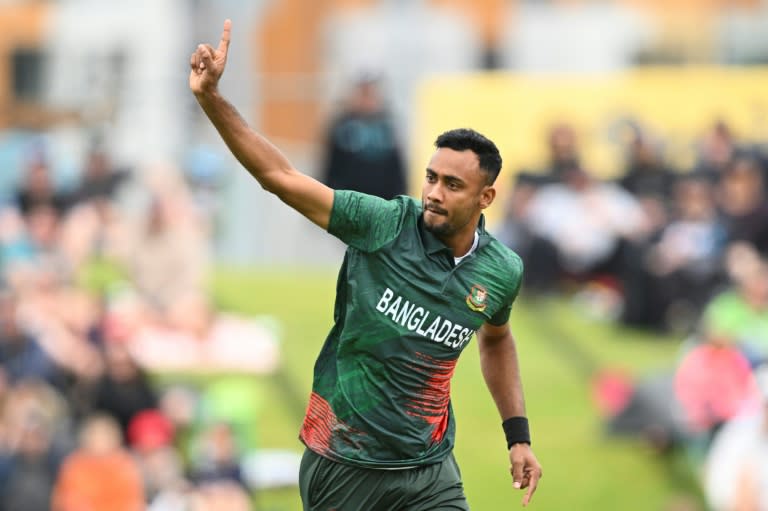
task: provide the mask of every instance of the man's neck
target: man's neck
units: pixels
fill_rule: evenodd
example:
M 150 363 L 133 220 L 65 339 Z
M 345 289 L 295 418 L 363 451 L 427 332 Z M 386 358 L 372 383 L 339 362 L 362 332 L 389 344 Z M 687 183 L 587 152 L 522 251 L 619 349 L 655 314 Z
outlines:
M 448 238 L 437 237 L 444 244 L 450 248 L 454 257 L 459 258 L 467 254 L 474 245 L 476 233 L 476 222 L 472 230 L 466 230 L 465 232 L 457 233 Z

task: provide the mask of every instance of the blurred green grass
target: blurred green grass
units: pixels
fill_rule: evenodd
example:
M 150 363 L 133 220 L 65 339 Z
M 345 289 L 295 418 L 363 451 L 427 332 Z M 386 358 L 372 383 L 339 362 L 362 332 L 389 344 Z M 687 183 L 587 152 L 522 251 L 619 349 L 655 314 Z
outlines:
M 590 371 L 598 367 L 616 367 L 637 374 L 672 366 L 677 355 L 678 341 L 626 329 L 592 319 L 563 298 L 533 300 L 522 297 L 516 305 L 510 322 L 517 340 L 535 453 L 544 467 L 544 477 L 530 508 L 540 510 L 666 510 L 678 497 L 688 496 L 701 503 L 693 476 L 678 455 L 662 458 L 637 441 L 606 437 L 591 398 Z M 259 269 L 218 268 L 213 281 L 213 295 L 219 307 L 252 315 L 270 315 L 276 319 L 281 329 L 283 364 L 280 374 L 265 379 L 263 411 L 257 434 L 261 447 L 303 450 L 297 436 L 306 399 L 310 390 L 314 360 L 331 325 L 336 276 L 334 268 L 269 268 Z M 522 493 L 512 489 L 500 420 L 482 379 L 476 346 L 470 344 L 459 362 L 451 390 L 457 419 L 457 453 L 470 505 L 474 511 L 490 511 L 519 508 Z M 265 491 L 255 497 L 260 511 L 297 511 L 302 509 L 296 488 Z M 588 360 L 592 366 L 579 362 L 581 358 Z

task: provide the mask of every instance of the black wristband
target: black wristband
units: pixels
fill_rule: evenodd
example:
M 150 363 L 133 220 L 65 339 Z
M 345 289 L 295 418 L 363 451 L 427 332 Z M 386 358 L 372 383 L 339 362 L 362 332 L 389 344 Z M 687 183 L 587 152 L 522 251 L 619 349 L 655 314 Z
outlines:
M 524 443 L 531 444 L 528 419 L 525 417 L 512 417 L 503 421 L 502 425 L 505 435 L 508 449 L 517 443 Z

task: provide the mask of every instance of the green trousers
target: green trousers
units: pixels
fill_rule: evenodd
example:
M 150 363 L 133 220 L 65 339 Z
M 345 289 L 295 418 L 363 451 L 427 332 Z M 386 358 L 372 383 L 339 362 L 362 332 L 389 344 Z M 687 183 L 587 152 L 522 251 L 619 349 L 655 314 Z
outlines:
M 464 493 L 459 469 L 452 454 L 441 462 L 411 469 L 395 470 L 365 469 L 332 461 L 306 449 L 301 462 L 299 484 L 304 511 L 411 511 L 470 510 Z

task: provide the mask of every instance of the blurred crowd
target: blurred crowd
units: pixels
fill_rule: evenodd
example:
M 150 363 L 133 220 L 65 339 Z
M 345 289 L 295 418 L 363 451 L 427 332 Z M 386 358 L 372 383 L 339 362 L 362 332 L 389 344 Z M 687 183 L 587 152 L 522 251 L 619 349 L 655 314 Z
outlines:
M 521 255 L 526 265 L 525 285 L 527 296 L 566 293 L 590 315 L 684 340 L 671 372 L 630 381 L 608 374 L 599 383 L 598 397 L 614 432 L 641 434 L 662 451 L 680 445 L 700 477 L 710 505 L 717 510 L 768 510 L 768 359 L 768 153 L 764 144 L 740 142 L 725 122 L 715 122 L 697 144 L 697 158 L 692 168 L 674 168 L 663 156 L 664 141 L 633 125 L 625 150 L 627 164 L 616 179 L 598 179 L 581 164 L 576 130 L 564 123 L 553 127 L 548 137 L 550 160 L 545 168 L 519 172 L 509 196 L 500 238 Z
M 663 157 L 663 141 L 633 125 L 626 146 L 626 165 L 613 180 L 597 179 L 580 162 L 576 131 L 566 123 L 553 127 L 549 135 L 550 163 L 542 170 L 519 172 L 509 199 L 500 237 L 525 259 L 527 291 L 533 293 L 550 292 L 571 284 L 590 284 L 601 298 L 594 306 L 604 305 L 603 313 L 612 314 L 624 324 L 666 331 L 687 331 L 719 292 L 729 285 L 739 286 L 746 276 L 733 274 L 727 261 L 747 251 L 768 255 L 768 174 L 765 169 L 768 156 L 759 145 L 741 145 L 726 124 L 718 121 L 699 143 L 697 163 L 690 169 L 673 168 Z
M 254 492 L 265 485 L 295 484 L 296 458 L 257 449 L 259 391 L 249 376 L 274 372 L 279 364 L 279 342 L 266 322 L 217 309 L 209 291 L 213 221 L 210 185 L 176 168 L 124 169 L 114 166 L 106 149 L 95 143 L 84 160 L 77 184 L 64 188 L 57 186 L 45 147 L 32 146 L 16 184 L 0 203 L 0 496 L 0 511 L 79 511 L 85 509 L 237 511 L 252 509 Z M 613 432 L 640 434 L 661 451 L 680 446 L 695 467 L 713 510 L 768 510 L 768 154 L 762 143 L 740 141 L 725 122 L 715 122 L 696 143 L 698 157 L 691 168 L 675 168 L 665 156 L 663 140 L 632 124 L 625 145 L 626 165 L 612 179 L 600 178 L 582 164 L 577 128 L 560 122 L 548 132 L 549 160 L 539 168 L 516 171 L 495 234 L 525 260 L 525 299 L 551 295 L 567 296 L 594 317 L 683 340 L 672 371 L 631 381 L 610 374 L 601 376 L 596 394 Z M 351 87 L 349 98 L 328 127 L 320 178 L 334 187 L 356 189 L 388 198 L 405 191 L 407 179 L 403 154 L 376 75 L 363 74 Z M 191 379 L 156 377 L 181 374 Z
M 155 168 L 142 171 L 116 168 L 105 150 L 95 144 L 85 160 L 77 184 L 66 189 L 56 185 L 46 148 L 33 145 L 20 172 L 21 179 L 0 205 L 0 493 L 1 511 L 153 510 L 251 510 L 252 491 L 260 476 L 246 457 L 254 451 L 258 395 L 247 379 L 211 379 L 210 374 L 248 375 L 269 373 L 278 366 L 278 348 L 275 334 L 261 321 L 217 309 L 208 292 L 211 215 L 196 199 L 194 187 L 179 169 Z M 197 383 L 179 378 L 165 385 L 155 374 L 203 375 Z

